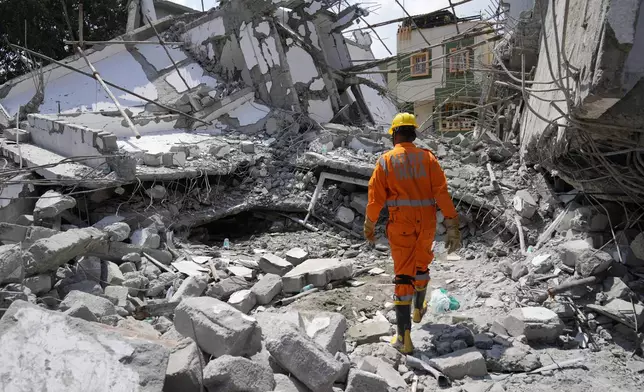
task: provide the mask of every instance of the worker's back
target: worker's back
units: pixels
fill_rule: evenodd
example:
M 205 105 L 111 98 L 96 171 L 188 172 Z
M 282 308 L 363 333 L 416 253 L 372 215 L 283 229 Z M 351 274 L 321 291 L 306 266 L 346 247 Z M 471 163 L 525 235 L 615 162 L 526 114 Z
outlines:
M 437 177 L 437 184 L 444 184 L 445 180 L 442 170 L 435 170 L 438 165 L 434 156 L 428 151 L 417 147 L 412 143 L 399 143 L 393 149 L 382 156 L 379 164 L 384 169 L 386 181 L 386 204 L 390 212 L 390 220 L 417 225 L 423 223 L 435 226 L 436 202 L 434 198 L 433 180 Z

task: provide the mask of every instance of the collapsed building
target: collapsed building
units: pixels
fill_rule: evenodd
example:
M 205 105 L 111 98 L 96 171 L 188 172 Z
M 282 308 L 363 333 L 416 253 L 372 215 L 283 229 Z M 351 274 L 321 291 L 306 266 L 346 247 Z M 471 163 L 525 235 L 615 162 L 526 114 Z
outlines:
M 82 58 L 72 58 L 62 61 L 66 66 L 53 64 L 5 84 L 0 89 L 0 111 L 5 129 L 16 115 L 27 121 L 21 131 L 7 130 L 10 134 L 20 133 L 24 144 L 20 155 L 15 146 L 4 145 L 3 154 L 17 160 L 21 154 L 24 165 L 38 166 L 81 154 L 88 157 L 83 163 L 70 163 L 76 171 L 90 167 L 113 172 L 117 177 L 131 182 L 134 166 L 122 162 L 135 159 L 139 171 L 151 170 L 148 175 L 159 179 L 177 177 L 191 165 L 189 147 L 199 144 L 201 151 L 209 152 L 212 142 L 203 143 L 212 135 L 218 135 L 230 128 L 247 135 L 263 131 L 278 137 L 283 129 L 300 126 L 306 121 L 318 125 L 330 122 L 371 124 L 381 129 L 396 112 L 396 107 L 386 95 L 382 77 L 363 78 L 341 72 L 355 60 L 373 59 L 369 35 L 355 34 L 355 42 L 343 37 L 341 30 L 368 12 L 356 6 L 346 8 L 339 14 L 331 13 L 324 2 L 287 2 L 291 9 L 281 8 L 277 2 L 252 2 L 236 1 L 226 3 L 206 13 L 194 13 L 168 17 L 132 31 L 115 40 L 145 42 L 135 45 L 110 43 L 96 46 L 87 53 L 87 57 L 104 79 L 137 94 L 119 93 L 117 97 L 142 137 L 138 140 L 115 110 L 115 106 L 97 82 L 70 69 L 89 69 Z M 160 46 L 158 33 L 174 45 Z M 75 178 L 73 169 L 63 173 L 53 174 Z
M 440 158 L 459 216 L 464 248 L 456 254 L 445 255 L 442 215 L 438 213 L 431 284 L 448 289 L 462 304 L 458 312 L 428 314 L 411 335 L 417 352 L 406 358 L 385 343 L 395 321 L 390 295 L 392 266 L 382 224 L 375 247 L 365 243 L 361 233 L 367 201 L 366 184 L 380 153 L 393 146 L 386 130 L 396 109 L 370 48 L 372 38 L 358 31 L 348 40 L 341 32 L 367 12 L 356 5 L 332 12 L 337 2 L 237 0 L 203 13 L 181 13 L 156 20 L 147 1 L 130 1 L 133 30 L 109 43 L 96 43 L 84 53 L 109 86 L 126 113 L 123 117 L 83 58 L 72 57 L 0 86 L 0 116 L 6 129 L 0 148 L 5 159 L 0 204 L 0 321 L 0 385 L 9 390 L 32 390 L 34 385 L 65 385 L 66 390 L 109 389 L 157 391 L 348 391 L 433 390 L 453 384 L 456 390 L 563 390 L 573 383 L 590 390 L 598 378 L 620 390 L 635 391 L 641 386 L 644 270 L 644 233 L 628 218 L 639 214 L 608 203 L 584 204 L 585 193 L 554 181 L 556 167 L 531 160 L 533 145 L 524 124 L 534 112 L 517 95 L 515 78 L 534 80 L 518 70 L 543 66 L 542 33 L 549 37 L 554 29 L 542 23 L 539 10 L 546 2 L 525 13 L 495 48 L 498 68 L 484 73 L 476 133 L 444 138 L 425 133 L 415 142 Z

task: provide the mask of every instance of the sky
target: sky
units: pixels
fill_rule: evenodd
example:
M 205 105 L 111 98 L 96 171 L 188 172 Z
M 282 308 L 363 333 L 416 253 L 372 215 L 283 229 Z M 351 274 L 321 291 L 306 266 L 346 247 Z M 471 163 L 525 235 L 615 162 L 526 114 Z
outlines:
M 370 15 L 364 19 L 370 24 L 374 24 L 378 22 L 399 18 L 405 16 L 404 12 L 395 0 L 349 0 L 349 3 L 354 4 L 359 3 L 370 11 Z M 411 15 L 424 14 L 440 9 L 449 5 L 448 0 L 398 0 Z M 497 0 L 473 0 L 456 8 L 456 12 L 459 17 L 477 15 L 481 13 L 487 13 L 488 7 L 495 7 L 491 4 L 497 3 Z M 397 24 L 391 24 L 376 29 L 381 38 L 390 50 L 395 54 L 396 50 L 396 42 Z M 389 54 L 384 46 L 373 36 L 374 43 L 372 49 L 376 58 L 381 58 L 389 56 Z M 195 9 L 201 11 L 201 0 L 171 0 L 175 2 Z M 215 6 L 219 0 L 203 0 L 204 6 L 206 10 Z M 365 27 L 364 22 L 358 26 Z M 454 4 L 460 0 L 453 0 Z

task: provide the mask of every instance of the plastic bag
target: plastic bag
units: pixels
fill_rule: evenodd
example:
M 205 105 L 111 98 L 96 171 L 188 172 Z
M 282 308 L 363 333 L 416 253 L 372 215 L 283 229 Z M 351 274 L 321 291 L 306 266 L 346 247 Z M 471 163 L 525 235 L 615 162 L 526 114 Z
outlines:
M 431 310 L 433 314 L 440 314 L 445 313 L 451 310 L 457 310 L 460 308 L 460 304 L 458 300 L 452 296 L 448 295 L 448 290 L 441 288 L 432 291 L 430 300 L 428 306 Z

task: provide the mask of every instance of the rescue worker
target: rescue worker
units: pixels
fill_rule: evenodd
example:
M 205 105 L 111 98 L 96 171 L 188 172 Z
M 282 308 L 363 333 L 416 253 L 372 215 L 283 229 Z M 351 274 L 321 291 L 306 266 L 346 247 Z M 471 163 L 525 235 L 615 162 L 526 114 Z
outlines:
M 410 334 L 411 326 L 411 307 L 413 299 L 413 322 L 420 323 L 427 309 L 426 292 L 430 280 L 429 266 L 433 259 L 432 247 L 435 234 L 437 205 L 445 217 L 444 224 L 447 228 L 447 238 L 446 247 L 450 253 L 460 248 L 461 244 L 458 216 L 447 188 L 446 177 L 436 158 L 429 150 L 418 148 L 413 144 L 418 126 L 415 116 L 409 113 L 399 113 L 395 117 L 389 130 L 394 148 L 379 158 L 370 180 L 368 192 L 368 202 L 364 226 L 364 234 L 367 240 L 374 244 L 375 226 L 382 208 L 386 205 L 389 211 L 389 218 L 386 231 L 394 263 L 395 283 L 394 301 L 397 321 L 397 334 L 392 340 L 392 345 L 404 354 L 410 354 L 413 350 Z

